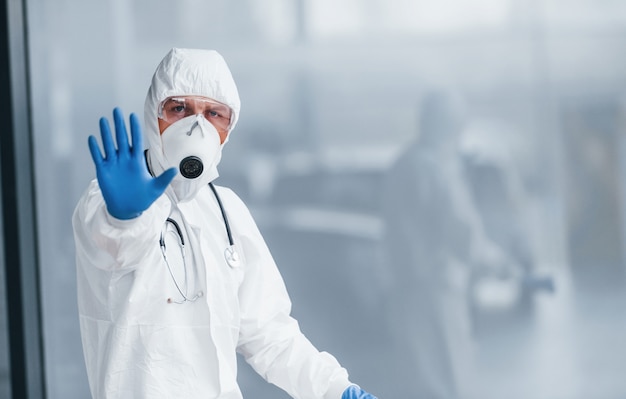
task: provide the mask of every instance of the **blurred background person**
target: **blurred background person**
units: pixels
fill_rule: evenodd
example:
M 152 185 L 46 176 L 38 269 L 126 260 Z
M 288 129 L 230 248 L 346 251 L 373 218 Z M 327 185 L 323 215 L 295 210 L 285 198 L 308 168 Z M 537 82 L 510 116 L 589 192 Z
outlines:
M 408 381 L 406 394 L 416 391 L 415 397 L 446 399 L 463 398 L 470 394 L 471 372 L 473 363 L 469 293 L 468 289 L 473 267 L 489 268 L 492 273 L 500 273 L 513 266 L 512 261 L 485 233 L 483 224 L 465 175 L 464 165 L 460 150 L 460 139 L 466 125 L 467 109 L 464 99 L 458 93 L 447 90 L 435 90 L 426 94 L 421 102 L 418 136 L 388 172 L 384 192 L 384 219 L 386 223 L 385 246 L 387 256 L 385 265 L 393 275 L 388 305 L 391 326 L 402 325 L 394 330 L 397 357 L 403 380 Z

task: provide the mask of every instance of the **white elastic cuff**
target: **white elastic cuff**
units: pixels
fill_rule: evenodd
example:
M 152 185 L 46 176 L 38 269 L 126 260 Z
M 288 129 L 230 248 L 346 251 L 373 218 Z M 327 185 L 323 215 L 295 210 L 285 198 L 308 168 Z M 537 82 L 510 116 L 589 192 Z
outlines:
M 355 384 L 351 383 L 346 377 L 340 376 L 341 377 L 336 377 L 330 381 L 329 388 L 325 395 L 324 394 L 324 399 L 341 399 L 344 391 L 350 386 Z

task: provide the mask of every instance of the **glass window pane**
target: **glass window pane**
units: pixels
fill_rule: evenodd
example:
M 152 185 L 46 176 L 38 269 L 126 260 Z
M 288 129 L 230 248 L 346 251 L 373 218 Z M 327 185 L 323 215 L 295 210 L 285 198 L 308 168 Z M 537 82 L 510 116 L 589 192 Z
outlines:
M 431 1 L 185 0 L 173 8 L 154 7 L 150 0 L 92 2 L 28 0 L 42 284 L 49 398 L 83 398 L 89 395 L 79 334 L 71 214 L 78 199 L 95 173 L 87 146 L 87 136 L 98 135 L 98 118 L 111 116 L 113 106 L 143 116 L 144 97 L 157 62 L 172 47 L 217 48 L 228 60 L 242 96 L 242 114 L 221 162 L 219 183 L 233 188 L 250 207 L 274 255 L 292 297 L 293 311 L 306 335 L 320 348 L 337 356 L 356 381 L 380 397 L 414 397 L 413 382 L 425 391 L 439 383 L 479 397 L 623 397 L 626 384 L 619 371 L 626 369 L 626 350 L 615 343 L 626 333 L 624 263 L 626 147 L 624 136 L 624 37 L 616 27 L 624 20 L 624 7 L 617 0 L 603 8 L 591 1 L 483 0 L 470 4 L 462 0 Z M 434 87 L 452 87 L 465 97 L 468 118 L 456 146 L 437 148 L 426 159 L 412 159 L 417 143 L 437 140 L 427 134 L 429 127 L 450 134 L 445 108 L 438 124 L 425 117 L 427 93 Z M 239 378 L 243 392 L 256 399 L 287 397 L 241 362 Z M 431 339 L 432 358 L 450 360 L 451 367 L 439 363 L 443 376 L 419 369 L 419 353 Z M 505 276 L 481 268 L 489 259 L 514 258 L 521 268 Z M 468 383 L 454 380 L 458 370 L 479 374 Z M 419 339 L 426 319 L 438 327 Z M 508 258 L 497 250 L 486 241 L 505 248 Z

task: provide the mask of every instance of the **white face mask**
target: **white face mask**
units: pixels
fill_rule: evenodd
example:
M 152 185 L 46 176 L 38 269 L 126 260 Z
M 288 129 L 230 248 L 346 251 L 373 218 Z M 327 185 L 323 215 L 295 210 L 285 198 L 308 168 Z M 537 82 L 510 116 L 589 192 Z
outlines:
M 219 134 L 213 125 L 201 115 L 192 115 L 176 122 L 164 130 L 161 136 L 165 168 L 175 167 L 178 172 L 171 185 L 179 201 L 183 202 L 192 199 L 201 188 L 218 177 L 217 165 L 221 158 L 221 147 Z

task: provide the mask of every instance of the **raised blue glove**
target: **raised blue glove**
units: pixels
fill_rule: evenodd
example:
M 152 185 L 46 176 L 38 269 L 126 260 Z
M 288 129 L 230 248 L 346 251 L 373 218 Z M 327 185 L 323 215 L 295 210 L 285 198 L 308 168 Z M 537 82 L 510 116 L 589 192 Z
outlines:
M 342 395 L 342 399 L 377 399 L 376 397 L 368 393 L 357 386 L 356 385 L 352 385 L 345 390 Z
M 128 142 L 128 136 L 122 113 L 119 108 L 115 108 L 113 112 L 117 145 L 117 149 L 112 138 L 108 121 L 105 117 L 100 119 L 100 128 L 105 157 L 101 154 L 99 146 L 95 137 L 91 135 L 88 140 L 89 147 L 96 169 L 97 179 L 110 215 L 118 219 L 131 219 L 137 217 L 145 210 L 161 195 L 177 173 L 175 168 L 168 169 L 157 178 L 151 177 L 146 164 L 143 147 L 143 142 L 139 120 L 135 114 L 130 114 L 131 143 Z

